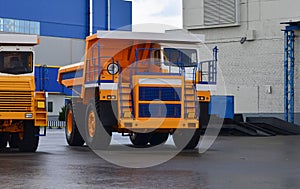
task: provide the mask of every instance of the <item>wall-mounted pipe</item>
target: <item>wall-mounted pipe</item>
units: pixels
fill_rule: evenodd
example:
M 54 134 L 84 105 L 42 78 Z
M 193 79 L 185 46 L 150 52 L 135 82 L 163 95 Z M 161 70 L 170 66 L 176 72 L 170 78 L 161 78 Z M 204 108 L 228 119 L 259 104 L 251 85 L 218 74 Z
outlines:
M 111 27 L 111 1 L 109 0 L 107 0 L 107 6 L 108 4 L 107 9 L 107 14 L 108 12 L 107 17 L 107 30 L 110 31 Z
M 89 0 L 89 35 L 93 35 L 93 0 Z

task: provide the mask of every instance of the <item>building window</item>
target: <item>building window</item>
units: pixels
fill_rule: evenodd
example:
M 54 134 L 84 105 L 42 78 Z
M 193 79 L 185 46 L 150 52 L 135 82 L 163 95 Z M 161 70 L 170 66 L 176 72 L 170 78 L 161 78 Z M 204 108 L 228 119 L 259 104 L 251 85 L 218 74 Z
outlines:
M 0 32 L 14 33 L 33 34 L 39 35 L 40 33 L 40 23 L 35 21 L 21 20 L 10 19 L 4 18 L 0 18 Z
M 214 25 L 218 25 L 233 24 L 237 22 L 237 7 L 236 0 L 204 0 L 204 25 L 209 26 Z
M 53 112 L 53 102 L 49 101 L 51 102 L 48 102 L 48 112 Z

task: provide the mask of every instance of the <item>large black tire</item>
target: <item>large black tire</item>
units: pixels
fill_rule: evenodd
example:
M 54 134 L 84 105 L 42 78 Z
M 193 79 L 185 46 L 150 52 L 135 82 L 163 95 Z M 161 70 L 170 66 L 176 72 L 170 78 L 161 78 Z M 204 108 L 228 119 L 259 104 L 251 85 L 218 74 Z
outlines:
M 199 119 L 199 124 L 201 127 L 202 128 L 204 127 L 202 126 L 207 126 L 210 119 L 209 110 L 209 103 L 207 102 L 200 102 L 199 105 L 200 110 Z
M 186 130 L 177 130 L 173 135 L 173 140 L 177 148 L 182 149 L 193 149 L 198 145 L 200 137 L 201 131 L 200 129 L 193 130 L 189 130 L 185 129 Z
M 19 150 L 22 152 L 35 152 L 37 149 L 39 141 L 39 136 L 35 136 L 39 134 L 39 127 L 35 127 L 34 125 L 34 121 L 24 121 L 24 126 L 23 141 L 22 139 L 19 146 Z
M 8 141 L 9 143 L 10 148 L 19 148 L 20 142 L 21 141 L 20 138 L 19 133 L 11 133 Z
M 130 140 L 133 145 L 140 146 L 144 146 L 148 144 L 150 137 L 149 133 L 132 133 L 130 136 Z
M 94 150 L 99 150 L 108 148 L 110 144 L 111 140 L 112 133 L 111 129 L 107 126 L 103 125 L 103 124 L 100 120 L 102 119 L 100 118 L 99 118 L 97 110 L 96 106 L 98 106 L 101 104 L 96 104 L 92 102 L 87 106 L 86 111 L 85 117 L 86 123 L 86 132 L 85 130 L 86 136 L 85 141 L 90 148 Z
M 82 137 L 77 127 L 76 121 L 75 120 L 73 108 L 71 103 L 68 103 L 66 107 L 66 121 L 65 134 L 67 142 L 70 146 L 83 146 L 83 145 L 85 142 Z
M 154 146 L 157 145 L 159 145 L 165 143 L 167 141 L 169 134 L 170 133 L 158 133 L 154 132 L 156 133 L 152 133 L 150 137 L 149 143 Z
M 9 134 L 7 133 L 0 133 L 0 149 L 6 148 L 8 140 Z

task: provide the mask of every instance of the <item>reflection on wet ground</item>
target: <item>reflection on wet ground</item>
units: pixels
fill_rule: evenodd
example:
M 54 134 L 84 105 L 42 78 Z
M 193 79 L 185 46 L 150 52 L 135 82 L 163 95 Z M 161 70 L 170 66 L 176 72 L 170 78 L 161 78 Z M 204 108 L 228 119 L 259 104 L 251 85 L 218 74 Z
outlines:
M 40 146 L 37 153 L 18 153 L 14 151 L 0 152 L 0 158 L 1 188 L 117 188 L 194 188 L 213 189 L 217 188 L 224 189 L 228 188 L 247 189 L 260 188 L 267 189 L 288 188 L 300 188 L 300 166 L 298 162 L 300 159 L 300 153 L 299 148 L 300 140 L 300 136 L 287 136 L 253 138 L 247 137 L 219 137 L 211 149 L 204 154 L 198 154 L 197 150 L 186 151 L 180 153 L 169 161 L 165 163 L 150 168 L 136 169 L 126 168 L 114 165 L 100 158 L 87 147 L 70 147 L 66 144 L 63 131 L 59 130 L 50 130 L 47 137 L 41 138 Z M 172 151 L 174 147 L 171 142 L 165 145 L 165 151 Z M 143 157 L 146 160 L 152 161 L 154 157 L 150 155 Z M 120 144 L 115 144 L 111 147 L 117 152 Z M 121 143 L 125 143 L 128 141 L 122 138 Z

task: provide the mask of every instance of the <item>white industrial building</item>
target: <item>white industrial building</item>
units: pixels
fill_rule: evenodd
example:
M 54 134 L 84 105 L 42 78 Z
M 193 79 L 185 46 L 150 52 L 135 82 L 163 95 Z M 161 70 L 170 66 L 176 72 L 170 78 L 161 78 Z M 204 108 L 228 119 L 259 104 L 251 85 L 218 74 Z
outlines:
M 226 94 L 235 96 L 235 112 L 238 113 L 270 114 L 274 116 L 283 117 L 284 108 L 284 32 L 282 31 L 286 26 L 280 24 L 281 22 L 292 21 L 300 21 L 300 15 L 299 10 L 300 4 L 300 0 L 183 0 L 183 22 L 184 28 L 193 33 L 198 33 L 205 34 L 206 38 L 206 43 L 211 49 L 216 45 L 220 48 L 218 65 L 220 71 L 217 77 L 221 80 L 223 76 L 226 89 Z M 300 70 L 300 40 L 297 36 L 300 32 L 296 30 L 295 53 L 295 113 L 300 112 Z M 217 86 L 217 94 L 224 93 L 224 90 L 219 90 L 223 87 Z M 295 115 L 295 122 L 299 124 L 300 120 Z

